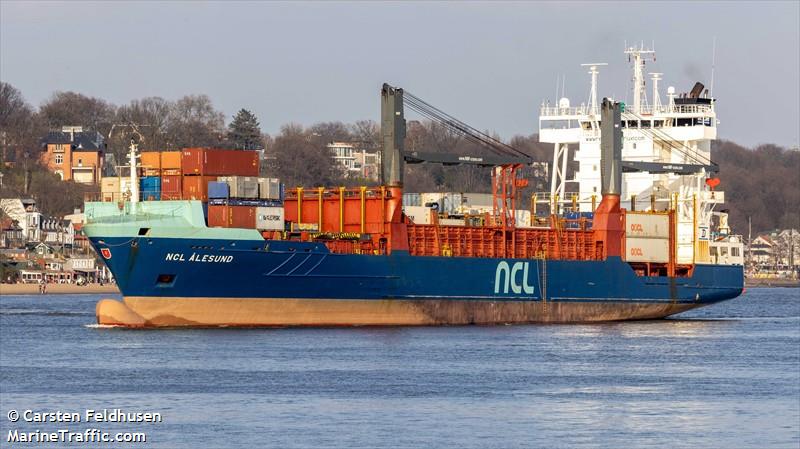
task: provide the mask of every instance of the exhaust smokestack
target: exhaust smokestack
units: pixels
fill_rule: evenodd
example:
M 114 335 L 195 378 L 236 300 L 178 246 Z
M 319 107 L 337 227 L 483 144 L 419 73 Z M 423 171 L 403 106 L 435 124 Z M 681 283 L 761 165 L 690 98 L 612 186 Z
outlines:
M 601 192 L 603 196 L 608 195 L 621 195 L 622 167 L 621 161 L 622 143 L 621 114 L 621 104 L 604 98 L 601 105 L 601 123 L 600 127 L 601 133 Z

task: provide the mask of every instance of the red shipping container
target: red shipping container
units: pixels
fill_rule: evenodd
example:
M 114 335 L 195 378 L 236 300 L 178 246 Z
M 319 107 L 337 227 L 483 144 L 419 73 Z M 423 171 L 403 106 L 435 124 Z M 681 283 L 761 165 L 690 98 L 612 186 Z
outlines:
M 259 176 L 259 152 L 249 150 L 231 150 L 207 148 L 187 148 L 182 151 L 181 164 L 184 175 L 225 176 Z
M 182 199 L 187 200 L 195 200 L 208 201 L 208 183 L 212 181 L 216 181 L 217 177 L 215 176 L 184 176 L 182 178 Z
M 182 200 L 182 176 L 178 175 L 162 175 L 161 180 L 161 200 Z
M 256 207 L 251 206 L 208 205 L 208 227 L 215 227 L 238 228 L 251 229 L 255 229 L 256 223 Z

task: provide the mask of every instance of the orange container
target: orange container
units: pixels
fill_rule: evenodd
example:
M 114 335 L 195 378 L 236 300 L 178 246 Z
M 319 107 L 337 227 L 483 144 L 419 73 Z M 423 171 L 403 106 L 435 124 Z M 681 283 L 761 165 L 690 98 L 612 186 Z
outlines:
M 213 227 L 239 228 L 254 229 L 256 225 L 256 208 L 251 206 L 208 205 L 208 226 Z
M 184 176 L 182 178 L 182 199 L 187 200 L 195 200 L 208 201 L 208 183 L 212 181 L 216 181 L 216 176 Z
M 170 169 L 177 170 L 181 170 L 181 165 L 182 151 L 166 151 L 161 153 L 161 169 L 164 170 Z
M 157 151 L 149 151 L 147 152 L 142 152 L 140 161 L 141 167 L 147 170 L 161 170 L 161 153 Z
M 178 175 L 161 175 L 161 200 L 178 200 L 182 199 L 182 177 L 179 173 Z
M 259 176 L 259 161 L 258 152 L 247 150 L 231 150 L 207 148 L 187 148 L 182 151 L 181 162 L 181 169 L 185 175 L 224 176 Z

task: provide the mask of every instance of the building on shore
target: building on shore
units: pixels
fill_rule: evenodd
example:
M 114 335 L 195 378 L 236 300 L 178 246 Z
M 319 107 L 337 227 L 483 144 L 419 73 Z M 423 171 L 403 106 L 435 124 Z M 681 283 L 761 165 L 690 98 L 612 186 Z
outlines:
M 753 238 L 746 250 L 749 272 L 766 276 L 791 277 L 800 275 L 800 232 L 796 229 L 783 229 L 761 234 Z
M 346 177 L 353 178 L 360 178 L 373 181 L 378 181 L 380 177 L 380 152 L 376 151 L 369 151 L 354 144 L 343 142 L 332 142 L 327 145 L 328 150 L 332 153 L 334 161 L 343 171 Z
M 22 199 L 0 199 L 0 282 L 9 283 L 18 282 L 37 283 L 43 280 L 53 283 L 79 283 L 96 282 L 110 279 L 110 274 L 104 265 L 97 262 L 97 257 L 81 230 L 83 223 L 83 214 L 78 211 L 63 218 L 51 217 L 39 211 L 34 200 Z
M 86 184 L 98 184 L 102 178 L 102 174 L 104 163 L 104 154 L 107 146 L 102 135 L 95 131 L 84 131 L 82 127 L 72 126 L 65 126 L 59 131 L 51 131 L 42 140 L 42 148 L 41 161 L 53 172 L 59 175 L 62 180 L 71 180 L 75 182 Z

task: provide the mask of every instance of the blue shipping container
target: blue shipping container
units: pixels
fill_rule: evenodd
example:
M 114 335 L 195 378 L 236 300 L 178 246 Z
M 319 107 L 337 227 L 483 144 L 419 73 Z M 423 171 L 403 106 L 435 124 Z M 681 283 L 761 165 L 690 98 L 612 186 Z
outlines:
M 140 178 L 140 193 L 142 200 L 149 201 L 160 200 L 161 186 L 161 178 L 157 176 L 151 177 L 144 177 Z
M 211 181 L 208 185 L 208 198 L 229 198 L 229 185 L 225 182 Z

